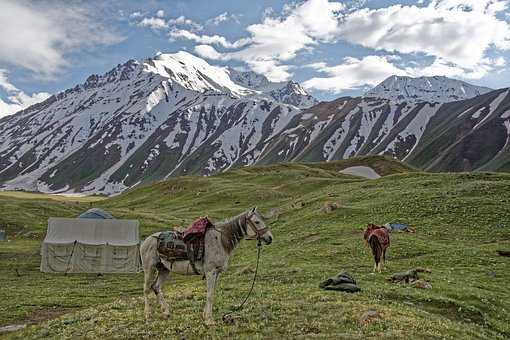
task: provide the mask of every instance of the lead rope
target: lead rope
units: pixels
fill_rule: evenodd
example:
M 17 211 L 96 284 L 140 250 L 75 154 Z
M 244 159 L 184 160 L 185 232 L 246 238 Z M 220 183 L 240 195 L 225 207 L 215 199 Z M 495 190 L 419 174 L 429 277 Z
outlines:
M 231 316 L 231 314 L 239 312 L 243 307 L 249 298 L 253 291 L 256 280 L 257 277 L 259 264 L 262 245 L 260 238 L 258 238 L 257 241 L 257 258 L 255 271 L 251 287 L 248 293 L 241 304 L 238 306 L 233 308 L 229 313 L 225 313 L 222 317 L 223 321 L 227 321 L 226 319 Z

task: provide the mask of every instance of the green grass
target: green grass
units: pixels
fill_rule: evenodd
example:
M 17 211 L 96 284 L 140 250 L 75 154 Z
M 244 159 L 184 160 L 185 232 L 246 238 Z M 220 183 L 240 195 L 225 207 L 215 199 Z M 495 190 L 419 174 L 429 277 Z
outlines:
M 122 195 L 91 204 L 105 208 L 120 218 L 136 218 L 141 221 L 142 235 L 188 223 L 198 216 L 207 215 L 215 219 L 231 216 L 256 204 L 263 211 L 277 206 L 282 212 L 279 218 L 269 222 L 275 237 L 274 244 L 263 248 L 260 272 L 255 291 L 246 308 L 235 316 L 234 325 L 223 324 L 220 319 L 222 314 L 241 301 L 248 290 L 252 276 L 245 268 L 255 266 L 255 243 L 246 240 L 236 251 L 229 268 L 220 280 L 215 308 L 218 325 L 207 329 L 200 319 L 205 297 L 205 283 L 198 277 L 173 276 L 164 291 L 174 311 L 169 320 L 162 320 L 157 312 L 153 321 L 146 324 L 143 319 L 142 274 L 121 275 L 45 274 L 39 272 L 39 241 L 44 235 L 44 224 L 48 216 L 73 216 L 90 206 L 91 202 L 71 202 L 18 198 L 13 201 L 11 210 L 0 208 L 0 221 L 10 220 L 33 232 L 32 239 L 20 236 L 14 241 L 0 244 L 0 325 L 33 321 L 34 325 L 6 336 L 16 338 L 55 337 L 60 338 L 93 337 L 158 338 L 246 338 L 250 337 L 289 338 L 509 338 L 510 332 L 509 259 L 496 255 L 496 249 L 510 249 L 510 175 L 488 173 L 466 174 L 429 174 L 414 172 L 396 173 L 371 182 L 339 174 L 337 167 L 329 165 L 286 164 L 282 165 L 238 169 L 212 177 L 182 177 L 129 191 Z M 410 223 L 418 229 L 416 234 L 392 234 L 386 272 L 372 275 L 372 262 L 368 250 L 361 245 L 362 229 L 368 222 L 383 223 L 388 221 Z M 417 266 L 428 267 L 433 273 L 423 275 L 433 286 L 427 290 L 389 283 L 384 279 L 393 272 L 406 270 Z M 362 292 L 354 294 L 318 290 L 319 282 L 344 268 L 357 279 Z M 358 325 L 358 318 L 369 308 L 382 313 L 382 318 L 365 326 Z M 339 202 L 343 207 L 329 214 L 322 213 L 321 208 L 325 201 Z M 304 204 L 302 208 L 293 208 L 298 200 Z M 53 318 L 49 321 L 37 322 L 42 318 Z

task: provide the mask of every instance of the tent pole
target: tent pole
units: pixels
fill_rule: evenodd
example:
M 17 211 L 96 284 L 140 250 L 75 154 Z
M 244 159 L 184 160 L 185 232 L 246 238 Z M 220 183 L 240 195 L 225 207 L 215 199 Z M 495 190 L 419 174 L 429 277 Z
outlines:
M 74 254 L 74 252 L 77 241 L 75 240 L 73 244 L 73 246 L 71 254 L 68 261 L 64 275 L 67 275 L 69 268 L 70 263 L 72 259 L 72 257 Z

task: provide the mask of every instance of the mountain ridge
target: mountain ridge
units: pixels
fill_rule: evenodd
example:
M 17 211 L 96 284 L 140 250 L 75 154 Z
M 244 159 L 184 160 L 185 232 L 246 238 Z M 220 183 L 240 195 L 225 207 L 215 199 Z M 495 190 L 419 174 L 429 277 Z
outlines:
M 83 83 L 53 96 L 43 102 L 0 120 L 0 184 L 3 188 L 50 192 L 114 194 L 139 184 L 181 175 L 194 174 L 208 175 L 238 166 L 295 161 L 326 161 L 366 155 L 388 155 L 420 168 L 435 171 L 510 170 L 509 147 L 510 125 L 510 97 L 507 89 L 495 90 L 474 98 L 448 103 L 406 101 L 402 102 L 372 97 L 342 97 L 329 102 L 320 102 L 310 107 L 308 94 L 295 82 L 270 83 L 265 77 L 210 65 L 204 60 L 185 52 L 162 54 L 141 61 L 131 60 L 101 75 L 92 75 Z M 482 148 L 478 147 L 479 140 L 491 142 Z
M 468 99 L 494 90 L 486 87 L 473 85 L 460 80 L 443 76 L 419 77 L 400 76 L 392 75 L 364 94 L 365 97 L 385 98 L 398 102 L 436 102 L 443 103 Z

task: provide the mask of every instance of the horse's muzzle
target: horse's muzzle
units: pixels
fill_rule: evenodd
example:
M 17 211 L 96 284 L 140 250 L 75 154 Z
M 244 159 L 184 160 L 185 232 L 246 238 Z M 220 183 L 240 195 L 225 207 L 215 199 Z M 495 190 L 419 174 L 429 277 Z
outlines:
M 267 245 L 270 245 L 272 243 L 273 239 L 272 235 L 266 235 L 262 237 L 263 242 Z

